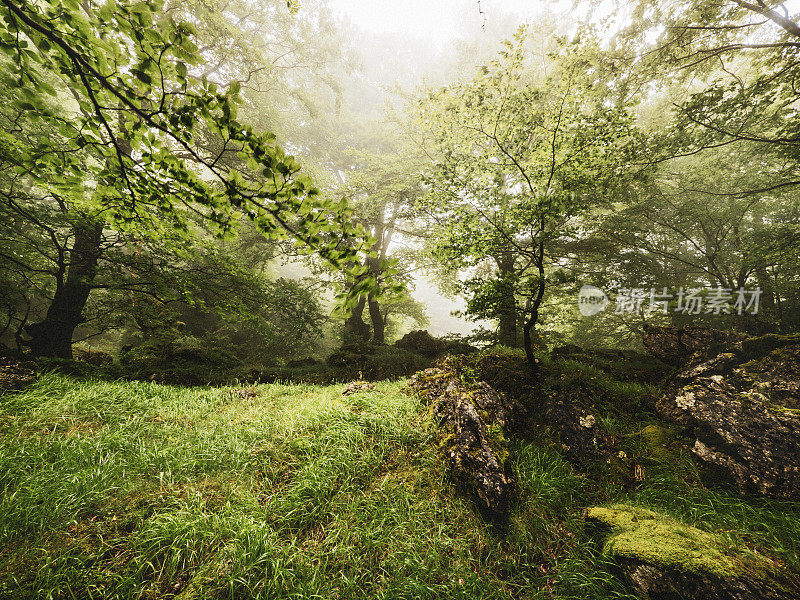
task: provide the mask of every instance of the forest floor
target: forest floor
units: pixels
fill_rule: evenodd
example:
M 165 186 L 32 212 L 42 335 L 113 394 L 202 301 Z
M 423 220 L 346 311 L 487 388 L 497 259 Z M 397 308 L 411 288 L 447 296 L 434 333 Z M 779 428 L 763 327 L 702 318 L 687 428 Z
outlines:
M 47 372 L 22 392 L 0 396 L 0 598 L 515 598 L 633 598 L 584 519 L 587 506 L 622 502 L 648 507 L 723 537 L 733 547 L 753 550 L 800 571 L 800 506 L 794 503 L 742 498 L 700 485 L 691 459 L 679 446 L 652 439 L 653 423 L 635 413 L 609 410 L 600 420 L 622 440 L 624 456 L 642 466 L 640 478 L 616 477 L 613 464 L 582 472 L 567 462 L 545 431 L 510 443 L 510 461 L 519 481 L 519 499 L 506 526 L 488 524 L 448 480 L 436 447 L 436 431 L 426 408 L 402 390 L 405 380 L 377 382 L 374 389 L 343 396 L 344 385 L 274 384 L 249 387 L 177 387 L 153 383 L 80 380 Z M 650 394 L 650 386 L 610 380 L 589 366 L 564 362 L 561 383 L 598 393 L 598 385 L 610 386 L 607 394 Z

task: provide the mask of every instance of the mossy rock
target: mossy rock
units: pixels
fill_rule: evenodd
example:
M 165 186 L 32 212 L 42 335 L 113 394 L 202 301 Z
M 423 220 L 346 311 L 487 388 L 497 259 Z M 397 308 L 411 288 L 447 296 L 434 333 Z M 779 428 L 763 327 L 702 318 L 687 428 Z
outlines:
M 670 517 L 644 508 L 623 504 L 589 508 L 586 513 L 589 521 L 610 531 L 602 544 L 604 553 L 612 557 L 641 597 L 651 600 L 666 600 L 702 598 L 706 600 L 789 600 L 800 596 L 795 577 L 781 565 L 749 550 L 735 548 L 720 536 L 685 524 Z
M 661 567 L 689 573 L 708 574 L 727 579 L 745 576 L 768 579 L 781 569 L 778 564 L 751 551 L 743 551 L 733 547 L 720 536 L 685 524 L 670 517 L 645 508 L 624 504 L 617 504 L 609 506 L 588 508 L 586 513 L 589 520 L 611 528 L 610 533 L 603 543 L 603 552 L 616 558 L 629 558 Z
M 622 504 L 605 507 L 593 507 L 587 510 L 587 518 L 611 527 L 611 532 L 604 542 L 603 549 L 606 554 L 616 557 L 635 558 L 658 566 L 696 573 L 709 573 L 722 577 L 733 577 L 742 573 L 741 559 L 730 556 L 729 551 L 718 536 L 687 525 L 668 517 L 647 509 Z
M 658 462 L 668 462 L 676 460 L 679 446 L 681 445 L 676 441 L 675 431 L 670 428 L 655 424 L 651 424 L 644 427 L 639 433 L 642 439 L 647 457 Z

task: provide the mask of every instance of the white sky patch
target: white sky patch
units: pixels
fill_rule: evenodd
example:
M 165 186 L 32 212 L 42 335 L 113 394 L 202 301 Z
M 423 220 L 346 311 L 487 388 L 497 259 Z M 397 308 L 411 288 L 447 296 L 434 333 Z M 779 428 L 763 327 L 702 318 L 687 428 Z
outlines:
M 581 2 L 577 8 L 572 0 L 349 0 L 329 0 L 329 6 L 361 29 L 374 34 L 406 33 L 429 40 L 440 47 L 459 37 L 460 33 L 511 13 L 517 15 L 521 22 L 530 21 L 545 11 L 568 14 L 579 20 L 586 16 L 587 5 Z M 800 14 L 800 0 L 787 0 L 783 5 L 791 17 Z M 597 7 L 591 20 L 608 16 L 614 8 L 602 5 Z M 653 37 L 657 37 L 659 32 L 654 32 Z
M 336 12 L 348 18 L 355 25 L 369 32 L 378 34 L 400 32 L 426 38 L 440 47 L 459 37 L 461 31 L 510 13 L 517 13 L 521 22 L 533 19 L 544 11 L 560 12 L 572 7 L 572 0 L 402 0 L 329 0 L 329 6 Z

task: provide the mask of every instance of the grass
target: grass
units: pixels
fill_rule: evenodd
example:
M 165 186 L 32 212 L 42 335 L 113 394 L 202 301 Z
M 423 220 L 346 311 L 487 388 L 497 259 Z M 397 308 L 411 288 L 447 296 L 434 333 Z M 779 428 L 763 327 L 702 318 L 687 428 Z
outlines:
M 205 387 L 181 388 L 150 383 L 81 381 L 48 372 L 24 392 L 0 397 L 0 598 L 271 598 L 406 598 L 569 599 L 632 598 L 584 527 L 583 508 L 606 496 L 591 479 L 577 472 L 553 449 L 515 440 L 510 446 L 512 463 L 518 475 L 521 499 L 505 529 L 483 522 L 469 502 L 454 493 L 437 457 L 432 428 L 423 406 L 401 391 L 403 382 L 378 382 L 374 390 L 343 397 L 342 386 L 265 384 L 244 390 Z M 658 470 L 654 461 L 651 480 L 636 489 L 616 492 L 615 500 L 650 505 L 701 527 L 719 529 L 734 542 L 756 548 L 797 567 L 800 520 L 793 505 L 748 502 L 699 488 L 680 472 Z M 610 392 L 623 393 L 603 378 L 599 385 Z

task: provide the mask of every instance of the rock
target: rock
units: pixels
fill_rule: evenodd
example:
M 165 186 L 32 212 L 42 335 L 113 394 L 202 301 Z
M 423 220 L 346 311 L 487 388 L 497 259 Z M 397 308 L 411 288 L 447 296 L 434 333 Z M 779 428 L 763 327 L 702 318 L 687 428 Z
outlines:
M 586 512 L 588 522 L 596 526 L 604 535 L 603 552 L 612 558 L 640 596 L 649 600 L 701 599 L 706 600 L 788 600 L 799 597 L 800 588 L 781 565 L 753 552 L 736 550 L 720 536 L 690 526 L 650 510 L 627 505 L 615 505 L 608 507 L 591 507 Z
M 508 518 L 516 486 L 515 478 L 507 463 L 508 455 L 506 433 L 515 427 L 524 414 L 522 405 L 495 390 L 485 382 L 464 383 L 460 376 L 460 366 L 456 360 L 447 359 L 437 368 L 429 369 L 415 375 L 408 384 L 408 389 L 419 395 L 423 401 L 431 405 L 432 414 L 440 429 L 440 449 L 451 477 L 474 499 L 485 514 L 491 518 L 502 521 Z
M 706 356 L 713 356 L 722 351 L 730 351 L 740 347 L 742 336 L 732 332 L 725 332 L 705 327 L 687 326 L 680 328 L 668 326 L 654 326 L 645 324 L 643 335 L 643 344 L 648 353 L 666 363 L 675 366 L 681 366 L 693 358 L 698 352 Z
M 23 361 L 9 357 L 0 357 L 0 394 L 19 390 L 35 381 L 37 374 L 37 367 L 35 362 L 29 361 Z
M 606 460 L 618 454 L 619 447 L 617 438 L 597 425 L 596 416 L 586 409 L 579 406 L 561 401 L 549 401 L 541 407 L 543 420 L 554 434 L 558 436 L 564 457 L 571 463 L 580 467 L 588 466 L 591 462 L 601 459 Z
M 434 337 L 424 330 L 412 331 L 406 334 L 400 340 L 396 341 L 394 346 L 432 358 L 437 356 L 444 351 L 446 345 L 444 341 Z
M 361 392 L 374 390 L 375 386 L 374 384 L 369 382 L 363 381 L 353 381 L 346 384 L 342 394 L 346 396 L 352 394 Z
M 773 339 L 781 336 L 766 336 L 767 340 L 759 338 L 742 341 L 739 351 L 722 353 L 710 359 L 692 362 L 676 373 L 669 383 L 663 396 L 656 404 L 656 409 L 661 417 L 684 426 L 695 440 L 692 449 L 706 481 L 727 483 L 734 486 L 741 494 L 756 494 L 785 499 L 800 499 L 800 409 L 800 336 Z
M 260 392 L 253 388 L 237 388 L 229 390 L 229 393 L 232 397 L 245 400 L 252 399 L 260 396 Z

